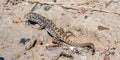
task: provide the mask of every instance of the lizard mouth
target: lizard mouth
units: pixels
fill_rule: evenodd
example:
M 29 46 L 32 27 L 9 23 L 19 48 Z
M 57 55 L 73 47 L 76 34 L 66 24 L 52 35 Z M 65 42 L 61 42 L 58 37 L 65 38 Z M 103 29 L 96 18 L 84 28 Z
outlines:
M 28 20 L 24 22 L 26 22 L 26 23 L 34 25 L 39 23 L 29 20 Z

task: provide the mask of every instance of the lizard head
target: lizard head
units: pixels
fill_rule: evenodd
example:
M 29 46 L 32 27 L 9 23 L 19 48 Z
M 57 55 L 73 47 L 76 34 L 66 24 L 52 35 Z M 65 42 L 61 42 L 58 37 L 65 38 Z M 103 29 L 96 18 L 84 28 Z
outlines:
M 28 21 L 33 22 L 39 24 L 40 27 L 43 28 L 46 26 L 46 23 L 43 16 L 37 13 L 31 12 L 29 14 L 28 12 L 25 16 L 24 14 L 24 19 L 25 17 Z
M 24 17 L 25 18 L 33 22 L 39 23 L 37 22 L 39 22 L 38 19 L 39 21 L 38 17 L 39 19 L 39 14 L 30 12 L 31 13 L 27 13 Z

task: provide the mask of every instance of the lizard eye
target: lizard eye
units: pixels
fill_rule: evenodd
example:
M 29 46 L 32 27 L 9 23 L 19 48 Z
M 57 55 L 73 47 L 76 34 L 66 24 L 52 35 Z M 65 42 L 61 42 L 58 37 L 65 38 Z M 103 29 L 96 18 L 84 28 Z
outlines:
M 26 14 L 24 17 L 24 18 L 29 19 L 30 18 L 30 14 Z
M 23 17 L 27 19 L 27 15 L 23 15 L 25 16 Z

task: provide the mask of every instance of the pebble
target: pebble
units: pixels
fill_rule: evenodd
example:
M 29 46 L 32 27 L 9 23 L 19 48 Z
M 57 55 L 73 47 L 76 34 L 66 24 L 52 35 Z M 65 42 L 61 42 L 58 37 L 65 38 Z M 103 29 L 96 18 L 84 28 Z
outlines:
M 83 17 L 86 19 L 89 17 L 87 16 Z
M 70 50 L 74 50 L 75 47 L 71 46 L 70 47 L 69 46 Z
M 45 5 L 47 6 L 44 6 L 44 10 L 47 11 L 49 11 L 51 7 L 49 5 Z
M 43 45 L 43 41 L 37 41 L 37 44 Z
M 26 50 L 30 50 L 33 46 L 34 47 L 37 41 L 37 38 L 33 35 L 29 42 L 25 44 L 25 48 Z
M 21 38 L 20 40 L 20 44 L 21 43 L 25 45 L 25 43 L 29 41 L 30 39 L 25 38 Z
M 60 14 L 64 16 L 66 14 L 64 13 Z
M 85 8 L 84 7 L 80 7 L 78 10 L 78 13 L 83 14 L 86 12 Z
M 107 55 L 105 55 L 104 58 L 104 60 L 110 60 L 110 57 Z
M 57 2 L 57 0 L 53 0 L 53 2 Z
M 44 56 L 44 54 L 40 54 L 40 56 Z
M 12 22 L 15 23 L 21 23 L 22 22 L 20 17 L 17 16 L 13 18 Z
M 109 53 L 111 53 L 111 55 L 115 55 L 115 52 L 113 51 Z
M 97 19 L 97 21 L 100 21 L 100 19 Z
M 0 60 L 4 60 L 4 57 L 0 57 Z
M 42 60 L 45 60 L 45 58 L 42 58 Z
M 109 28 L 102 26 L 98 26 L 98 30 L 109 30 Z
M 46 46 L 49 46 L 51 44 L 46 44 Z
M 27 53 L 24 53 L 25 56 Z

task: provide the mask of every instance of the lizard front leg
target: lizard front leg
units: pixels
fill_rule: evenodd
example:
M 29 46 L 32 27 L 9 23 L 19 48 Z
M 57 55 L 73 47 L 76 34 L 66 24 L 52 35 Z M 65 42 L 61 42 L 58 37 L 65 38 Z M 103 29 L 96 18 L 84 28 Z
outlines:
M 68 37 L 71 36 L 72 36 L 76 37 L 73 32 L 72 32 L 68 30 L 69 31 L 64 32 L 66 33 Z
M 41 30 L 45 29 L 46 25 L 45 23 L 39 23 L 38 21 L 39 26 L 39 30 Z

